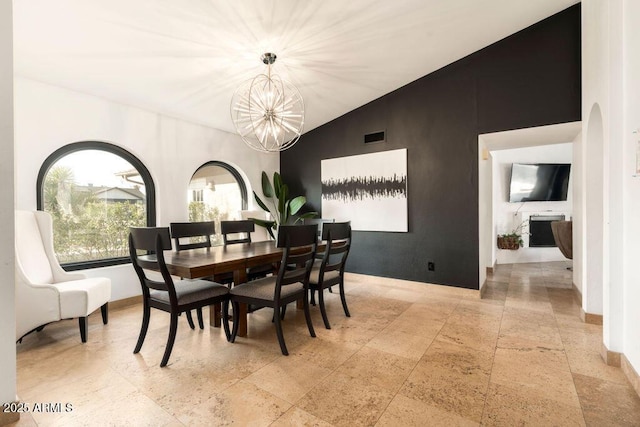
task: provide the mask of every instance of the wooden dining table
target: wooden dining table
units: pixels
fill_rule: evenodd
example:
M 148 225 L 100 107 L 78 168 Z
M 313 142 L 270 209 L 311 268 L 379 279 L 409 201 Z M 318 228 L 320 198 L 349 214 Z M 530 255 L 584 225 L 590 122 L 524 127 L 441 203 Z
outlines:
M 278 248 L 274 241 L 256 242 L 187 250 L 178 252 L 174 251 L 165 251 L 164 256 L 170 274 L 184 278 L 199 278 L 213 276 L 224 273 L 233 273 L 233 284 L 237 285 L 247 282 L 247 268 L 281 261 L 284 248 Z M 247 336 L 247 304 L 240 304 L 238 336 Z M 220 327 L 220 319 L 219 308 L 210 307 L 210 326 Z

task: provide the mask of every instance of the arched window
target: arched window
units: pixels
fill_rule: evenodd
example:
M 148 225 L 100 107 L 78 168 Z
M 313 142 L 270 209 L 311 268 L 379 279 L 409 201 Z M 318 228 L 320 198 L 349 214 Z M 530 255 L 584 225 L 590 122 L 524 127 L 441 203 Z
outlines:
M 69 144 L 57 150 L 46 159 L 39 172 L 37 182 L 37 209 L 49 212 L 53 218 L 54 248 L 59 261 L 66 270 L 76 270 L 120 264 L 130 262 L 128 251 L 128 235 L 130 226 L 155 226 L 155 189 L 150 174 L 140 160 L 127 151 L 113 144 L 93 141 L 86 141 Z
M 223 240 L 219 233 L 221 220 L 227 220 L 240 219 L 239 212 L 247 209 L 247 191 L 245 183 L 238 171 L 228 164 L 217 161 L 212 161 L 203 165 L 193 174 L 188 187 L 189 221 L 208 221 L 212 220 L 216 222 L 216 235 L 211 244 L 222 244 Z

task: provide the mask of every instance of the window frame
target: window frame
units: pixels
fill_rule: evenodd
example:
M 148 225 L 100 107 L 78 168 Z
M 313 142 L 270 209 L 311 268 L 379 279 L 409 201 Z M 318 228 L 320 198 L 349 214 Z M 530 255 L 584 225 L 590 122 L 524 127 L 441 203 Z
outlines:
M 44 185 L 45 178 L 50 169 L 57 161 L 66 156 L 75 152 L 89 150 L 97 150 L 116 155 L 130 163 L 140 174 L 145 186 L 146 200 L 146 225 L 153 228 L 156 224 L 156 212 L 155 187 L 152 177 L 145 165 L 135 156 L 124 148 L 110 143 L 98 141 L 81 141 L 68 144 L 59 148 L 49 155 L 42 164 L 39 171 L 36 184 L 36 194 L 37 198 L 36 203 L 37 210 L 44 211 Z M 130 257 L 118 257 L 105 259 L 76 262 L 61 264 L 61 267 L 66 271 L 74 271 L 126 264 L 131 262 Z
M 220 167 L 224 169 L 230 173 L 234 178 L 238 184 L 240 190 L 242 201 L 242 205 L 241 210 L 248 210 L 248 192 L 246 184 L 243 178 L 239 172 L 232 166 L 224 162 L 216 160 L 212 160 L 205 163 L 196 169 L 189 180 L 189 186 L 197 172 L 206 167 L 215 166 Z

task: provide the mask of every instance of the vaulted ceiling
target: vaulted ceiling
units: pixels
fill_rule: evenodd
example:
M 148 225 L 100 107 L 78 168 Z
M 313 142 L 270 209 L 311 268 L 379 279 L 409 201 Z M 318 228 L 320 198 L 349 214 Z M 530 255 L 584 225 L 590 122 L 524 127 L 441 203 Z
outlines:
M 235 89 L 240 83 L 265 70 L 259 56 L 265 52 L 275 52 L 278 56 L 274 71 L 297 86 L 304 98 L 306 110 L 305 132 L 316 127 L 576 3 L 570 0 L 232 0 L 14 0 L 14 60 L 16 76 L 28 78 L 230 132 L 235 132 L 230 116 L 229 105 Z

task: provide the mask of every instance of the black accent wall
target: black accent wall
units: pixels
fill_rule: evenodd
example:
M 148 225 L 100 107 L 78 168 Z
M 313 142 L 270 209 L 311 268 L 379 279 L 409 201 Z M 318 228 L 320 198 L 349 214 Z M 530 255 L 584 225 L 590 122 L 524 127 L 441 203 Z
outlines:
M 347 265 L 347 271 L 475 289 L 479 289 L 478 215 L 478 134 L 581 120 L 581 28 L 580 3 L 532 26 L 365 105 L 303 135 L 295 146 L 281 153 L 281 174 L 291 188 L 291 194 L 307 195 L 309 209 L 321 211 L 320 161 L 325 159 L 397 149 L 407 147 L 409 233 L 394 233 L 354 231 L 353 245 Z M 386 129 L 386 143 L 364 144 L 363 135 Z M 428 271 L 427 262 L 435 263 L 435 271 Z

